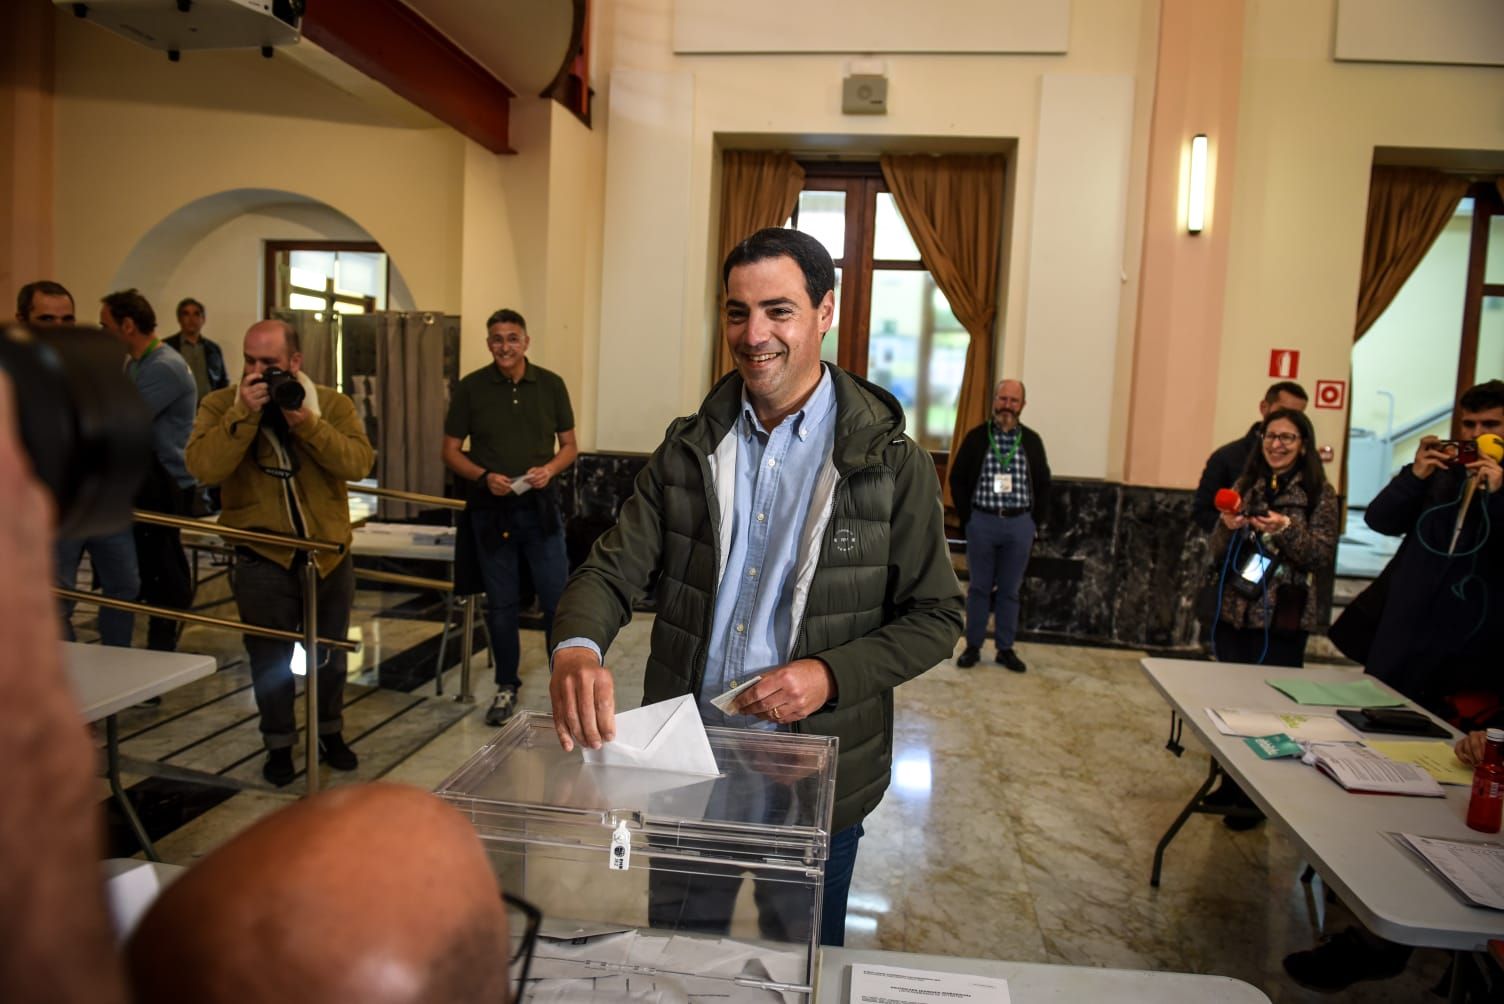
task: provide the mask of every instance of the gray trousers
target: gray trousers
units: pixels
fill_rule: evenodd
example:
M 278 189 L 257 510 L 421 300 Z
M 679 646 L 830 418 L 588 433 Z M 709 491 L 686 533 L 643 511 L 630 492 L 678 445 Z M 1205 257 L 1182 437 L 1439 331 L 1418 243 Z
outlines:
M 298 631 L 303 630 L 303 572 L 299 561 L 290 570 L 247 549 L 239 549 L 231 583 L 241 618 L 246 624 Z M 293 642 L 248 636 L 243 640 L 250 659 L 254 694 L 260 715 L 260 727 L 267 749 L 289 748 L 295 744 L 297 735 L 295 712 L 296 687 L 290 665 L 294 650 Z M 317 634 L 323 638 L 344 639 L 349 624 L 355 589 L 353 562 L 348 555 L 334 570 L 320 580 L 317 593 Z M 321 649 L 318 671 L 318 735 L 341 733 L 346 664 L 345 652 Z
M 1036 533 L 1036 525 L 1031 514 L 1004 517 L 982 512 L 973 512 L 965 529 L 969 584 L 966 603 L 966 646 L 979 649 L 985 638 L 989 611 L 995 619 L 995 642 L 1000 652 L 1014 647 L 1020 609 L 1019 592 Z

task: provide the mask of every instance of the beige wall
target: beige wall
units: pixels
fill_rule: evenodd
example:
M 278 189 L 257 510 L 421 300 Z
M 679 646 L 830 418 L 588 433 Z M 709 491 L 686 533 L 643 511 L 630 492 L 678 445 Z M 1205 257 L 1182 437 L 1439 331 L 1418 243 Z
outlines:
M 786 136 L 802 150 L 854 148 L 872 151 L 906 146 L 910 137 L 937 137 L 932 148 L 990 139 L 1000 149 L 1017 139 L 1012 175 L 1013 213 L 1005 239 L 1008 270 L 1000 332 L 1000 371 L 1022 371 L 1029 277 L 1030 222 L 1034 217 L 1036 153 L 1043 75 L 1139 76 L 1148 3 L 1083 0 L 1071 4 L 1070 52 L 1063 56 L 970 56 L 892 55 L 883 57 L 890 85 L 887 116 L 845 116 L 840 111 L 841 82 L 850 60 L 834 55 L 679 57 L 671 52 L 672 0 L 646 0 L 630 6 L 605 4 L 596 14 L 600 61 L 607 70 L 689 77 L 693 111 L 688 142 L 688 184 L 655 183 L 651 173 L 632 169 L 653 162 L 652 129 L 642 128 L 633 143 L 611 138 L 610 177 L 627 179 L 628 188 L 608 190 L 601 332 L 602 354 L 629 347 L 632 359 L 660 359 L 665 383 L 645 399 L 636 383 L 602 383 L 598 398 L 602 415 L 631 415 L 631 425 L 610 430 L 621 448 L 651 450 L 669 419 L 695 409 L 708 386 L 711 344 L 717 329 L 711 297 L 717 199 L 715 161 L 720 137 Z M 1076 474 L 1107 476 L 1113 452 L 1097 445 L 1122 436 L 1109 417 L 1099 422 L 1041 429 L 1053 456 L 1096 458 Z M 1115 257 L 1126 262 L 1125 246 L 1138 246 L 1143 186 L 1129 183 L 1125 208 L 1113 192 L 1104 198 L 1126 222 Z M 1082 363 L 1114 375 L 1121 364 L 1118 328 L 1105 321 L 1098 332 L 1101 354 Z M 660 220 L 662 225 L 629 236 L 612 221 L 612 206 L 632 207 L 631 219 Z M 1066 396 L 1074 387 L 1030 384 L 1030 402 Z M 656 308 L 647 314 L 628 309 L 641 289 L 653 288 Z M 1147 132 L 1148 103 L 1132 102 L 1134 137 Z M 654 125 L 653 104 L 633 100 L 632 119 Z M 608 250 L 634 239 L 641 253 L 614 262 Z M 1120 291 L 1120 307 L 1136 302 L 1137 277 L 1130 275 Z M 683 95 L 670 89 L 659 108 L 665 115 Z M 1128 170 L 1138 171 L 1143 149 L 1135 138 Z M 614 103 L 606 120 L 608 132 L 617 125 Z M 1057 261 L 1051 267 L 1068 270 L 1070 261 Z
M 58 275 L 84 304 L 105 294 L 126 261 L 151 230 L 181 208 L 224 192 L 281 190 L 328 205 L 350 219 L 385 247 L 423 309 L 459 310 L 463 150 L 463 140 L 448 128 L 412 128 L 332 86 L 282 55 L 268 61 L 253 53 L 187 54 L 180 64 L 59 12 L 57 30 L 55 213 Z M 156 271 L 132 277 L 164 289 L 172 277 L 165 262 Z M 244 284 L 258 289 L 260 260 L 247 262 Z
M 1248 5 L 1227 295 L 1217 384 L 1216 442 L 1235 438 L 1256 415 L 1255 405 L 1268 382 L 1268 350 L 1276 347 L 1302 350 L 1300 379 L 1310 390 L 1317 379 L 1348 379 L 1371 161 L 1376 146 L 1504 151 L 1504 116 L 1480 113 L 1480 97 L 1504 93 L 1504 70 L 1474 67 L 1341 63 L 1332 61 L 1333 0 L 1262 0 Z M 1312 410 L 1318 438 L 1342 455 L 1344 413 L 1336 410 Z M 1187 448 L 1206 438 L 1188 429 Z

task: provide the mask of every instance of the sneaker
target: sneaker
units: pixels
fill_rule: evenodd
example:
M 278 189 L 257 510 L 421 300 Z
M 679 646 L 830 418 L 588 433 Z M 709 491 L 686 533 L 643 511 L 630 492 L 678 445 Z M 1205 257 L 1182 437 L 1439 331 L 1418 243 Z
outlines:
M 498 691 L 485 715 L 485 721 L 488 726 L 498 727 L 504 724 L 512 715 L 516 709 L 517 689 L 512 687 L 503 687 Z
M 342 771 L 352 771 L 356 769 L 359 762 L 357 754 L 347 745 L 339 733 L 320 735 L 319 740 L 320 759 L 334 769 Z
M 979 662 L 980 656 L 980 652 L 978 648 L 967 646 L 955 661 L 956 666 L 960 668 L 970 668 L 974 666 Z
M 1021 660 L 1013 649 L 1009 648 L 998 652 L 995 662 L 1016 673 L 1024 673 L 1027 668 L 1025 663 Z
M 292 756 L 292 748 L 269 749 L 266 761 L 263 766 L 263 776 L 270 783 L 278 787 L 283 787 L 292 781 L 296 774 Z
M 1350 926 L 1312 949 L 1293 953 L 1284 957 L 1283 964 L 1288 975 L 1303 988 L 1325 993 L 1341 992 L 1359 981 L 1389 979 L 1404 971 L 1411 955 L 1410 948 L 1365 935 L 1354 927 Z

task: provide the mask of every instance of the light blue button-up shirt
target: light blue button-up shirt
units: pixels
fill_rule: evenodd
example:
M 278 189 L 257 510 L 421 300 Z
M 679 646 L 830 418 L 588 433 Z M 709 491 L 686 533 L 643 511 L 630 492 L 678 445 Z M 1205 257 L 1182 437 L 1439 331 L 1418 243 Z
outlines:
M 729 536 L 729 554 L 716 596 L 707 662 L 699 700 L 700 715 L 706 724 L 773 729 L 778 725 L 749 716 L 724 715 L 710 703 L 710 699 L 758 674 L 787 663 L 793 646 L 792 608 L 800 544 L 811 507 L 820 504 L 811 497 L 822 466 L 833 451 L 836 408 L 831 376 L 822 366 L 821 379 L 805 405 L 769 431 L 762 427 L 744 393 L 741 417 L 733 431 L 738 438 L 732 522 L 720 530 Z

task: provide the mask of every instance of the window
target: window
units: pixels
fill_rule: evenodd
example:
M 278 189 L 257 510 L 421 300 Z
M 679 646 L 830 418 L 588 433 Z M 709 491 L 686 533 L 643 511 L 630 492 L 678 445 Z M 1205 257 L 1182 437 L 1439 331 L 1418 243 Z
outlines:
M 305 242 L 267 241 L 266 246 L 266 313 L 279 309 L 309 310 L 336 313 L 370 313 L 386 308 L 389 273 L 388 259 L 379 244 L 371 242 Z
M 836 320 L 822 345 L 821 357 L 869 379 L 891 392 L 904 407 L 908 433 L 929 450 L 945 453 L 950 447 L 969 338 L 928 272 L 875 163 L 805 164 L 806 183 L 787 225 L 816 237 L 829 250 L 836 265 Z

